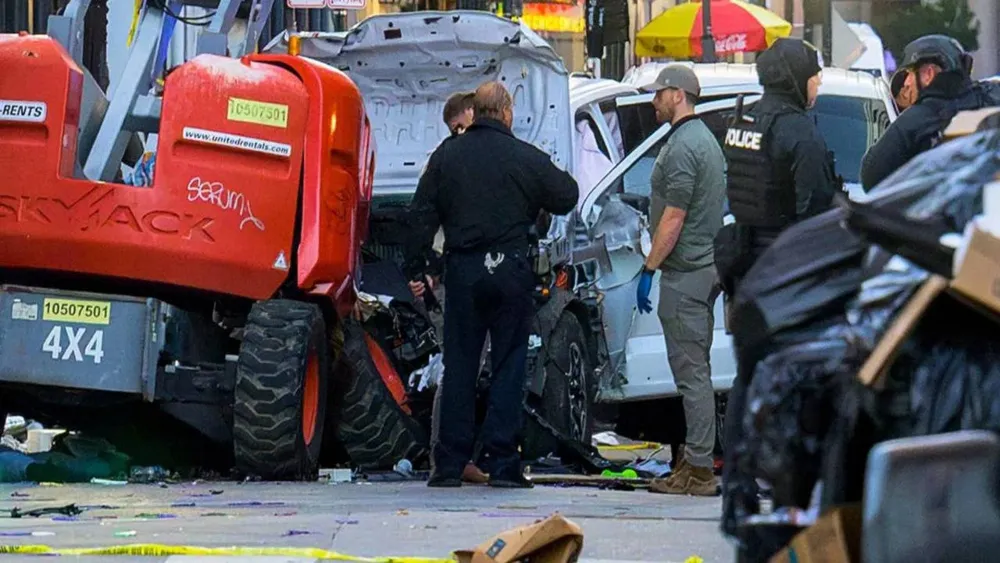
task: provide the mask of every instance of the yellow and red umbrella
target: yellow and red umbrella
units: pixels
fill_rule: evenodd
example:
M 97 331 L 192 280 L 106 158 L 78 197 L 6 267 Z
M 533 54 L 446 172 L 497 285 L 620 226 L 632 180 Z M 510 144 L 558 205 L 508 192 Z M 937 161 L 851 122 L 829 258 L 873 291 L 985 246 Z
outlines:
M 732 53 L 763 51 L 779 38 L 788 36 L 791 31 L 791 24 L 767 9 L 739 0 L 711 0 L 711 32 L 716 44 L 716 54 L 720 56 Z M 701 58 L 702 54 L 703 25 L 701 0 L 695 0 L 668 9 L 654 19 L 636 34 L 636 55 L 640 57 L 671 57 L 677 59 Z

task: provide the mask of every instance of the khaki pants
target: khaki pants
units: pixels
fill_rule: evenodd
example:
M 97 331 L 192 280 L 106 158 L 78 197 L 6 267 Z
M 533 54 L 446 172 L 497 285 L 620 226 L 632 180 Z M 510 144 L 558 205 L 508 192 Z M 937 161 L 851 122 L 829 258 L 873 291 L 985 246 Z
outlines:
M 715 402 L 711 379 L 710 353 L 714 331 L 714 303 L 720 291 L 716 269 L 711 266 L 690 272 L 663 271 L 661 275 L 658 313 L 665 337 L 668 359 L 678 389 L 682 397 L 687 429 L 685 458 L 692 466 L 712 467 L 716 431 Z

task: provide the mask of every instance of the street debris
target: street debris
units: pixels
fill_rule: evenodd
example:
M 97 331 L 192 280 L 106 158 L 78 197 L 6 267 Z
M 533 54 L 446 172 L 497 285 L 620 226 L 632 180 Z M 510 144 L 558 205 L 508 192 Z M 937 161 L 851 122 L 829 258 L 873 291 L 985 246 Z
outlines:
M 158 466 L 150 466 L 146 467 L 140 466 L 135 466 L 130 469 L 129 483 L 143 483 L 150 484 L 157 483 L 168 480 L 171 476 L 169 472 L 163 468 Z
M 20 537 L 24 536 L 29 537 L 34 537 L 53 536 L 56 534 L 53 532 L 41 531 L 7 531 L 3 532 L 0 532 L 0 536 L 5 537 Z
M 129 481 L 107 479 L 99 478 L 95 477 L 90 480 L 91 485 L 92 484 L 111 486 L 124 486 L 129 484 Z
M 472 563 L 476 561 L 494 561 L 498 563 L 512 563 L 524 560 L 541 561 L 545 563 L 568 563 L 578 560 L 583 548 L 583 531 L 579 526 L 557 513 L 548 516 L 533 524 L 506 531 L 482 543 L 474 548 L 453 552 L 458 563 Z
M 320 469 L 318 480 L 328 480 L 330 484 L 351 483 L 354 478 L 354 472 L 349 468 L 334 468 L 332 469 Z
M 29 510 L 22 510 L 16 507 L 10 510 L 11 518 L 36 517 L 52 514 L 71 516 L 75 516 L 80 514 L 84 511 L 77 507 L 75 503 L 61 506 L 55 507 L 38 508 Z
M 135 516 L 135 518 L 144 519 L 172 519 L 178 517 L 174 514 L 158 513 L 140 513 Z

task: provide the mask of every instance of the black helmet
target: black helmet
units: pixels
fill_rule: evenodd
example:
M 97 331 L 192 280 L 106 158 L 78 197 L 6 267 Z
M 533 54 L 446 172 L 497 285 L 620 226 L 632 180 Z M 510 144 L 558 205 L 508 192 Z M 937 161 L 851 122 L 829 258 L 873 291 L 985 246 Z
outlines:
M 969 62 L 971 58 L 957 40 L 949 36 L 936 34 L 922 36 L 907 44 L 904 50 L 902 67 L 915 67 L 924 63 L 934 63 L 941 67 L 944 72 L 959 71 L 967 74 L 971 70 Z

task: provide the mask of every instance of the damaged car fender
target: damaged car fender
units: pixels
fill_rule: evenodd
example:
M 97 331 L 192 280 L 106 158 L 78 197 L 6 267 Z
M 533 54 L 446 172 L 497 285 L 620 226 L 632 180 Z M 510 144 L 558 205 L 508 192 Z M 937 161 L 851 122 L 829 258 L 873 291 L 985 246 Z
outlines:
M 585 302 L 570 292 L 557 288 L 552 288 L 547 295 L 542 297 L 532 322 L 532 329 L 529 344 L 528 372 L 525 387 L 528 392 L 538 397 L 542 396 L 546 381 L 546 375 L 543 363 L 538 361 L 540 353 L 549 342 L 563 311 L 570 311 L 580 322 L 584 329 L 589 344 L 587 350 L 592 365 L 598 365 L 600 353 L 596 343 L 597 336 L 590 328 L 591 315 Z

